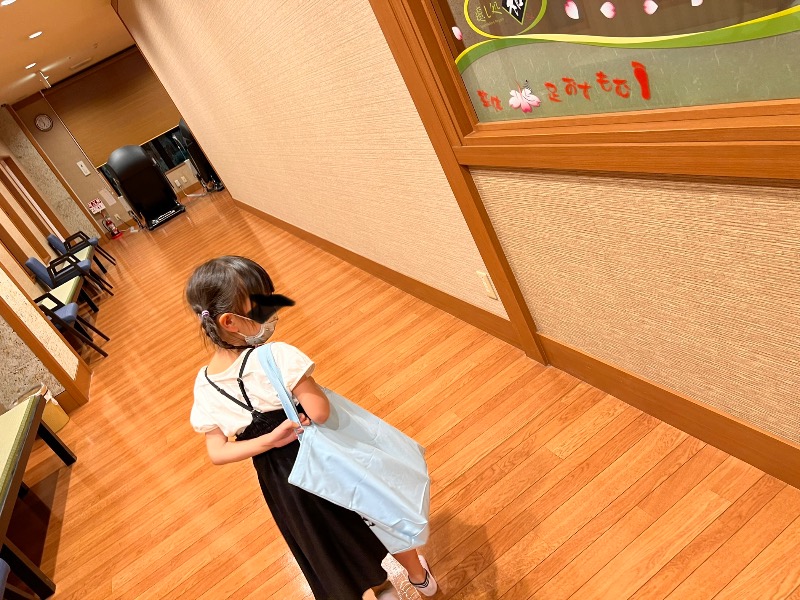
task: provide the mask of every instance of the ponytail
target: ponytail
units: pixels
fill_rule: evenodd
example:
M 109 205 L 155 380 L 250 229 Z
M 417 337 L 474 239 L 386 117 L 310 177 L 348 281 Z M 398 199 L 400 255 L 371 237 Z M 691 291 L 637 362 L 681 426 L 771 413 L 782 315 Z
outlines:
M 237 350 L 249 347 L 231 344 L 224 339 L 223 332 L 216 319 L 224 313 L 243 314 L 247 301 L 251 295 L 271 295 L 274 291 L 274 286 L 266 271 L 254 261 L 239 256 L 222 256 L 200 265 L 191 276 L 187 284 L 185 295 L 188 303 L 195 314 L 199 317 L 201 329 L 205 337 L 218 347 Z

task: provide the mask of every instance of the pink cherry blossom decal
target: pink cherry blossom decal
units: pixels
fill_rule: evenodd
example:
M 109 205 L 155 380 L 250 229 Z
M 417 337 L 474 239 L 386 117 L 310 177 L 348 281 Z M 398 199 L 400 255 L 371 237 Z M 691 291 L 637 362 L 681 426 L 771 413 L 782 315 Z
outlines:
M 605 2 L 600 9 L 601 13 L 608 19 L 613 19 L 616 15 L 616 10 L 615 5 L 611 2 Z
M 646 14 L 651 15 L 657 11 L 659 7 L 657 3 L 653 0 L 644 0 L 644 10 Z
M 693 7 L 697 7 L 702 5 L 703 4 L 703 0 L 691 0 L 691 3 Z
M 510 98 L 509 103 L 512 108 L 519 109 L 524 113 L 530 113 L 534 107 L 539 107 L 541 104 L 541 100 L 532 93 L 526 82 L 526 86 L 525 87 L 510 91 L 511 98 Z
M 579 10 L 577 4 L 572 0 L 567 0 L 565 4 L 565 11 L 568 17 L 572 19 L 577 20 L 580 18 L 579 14 Z
M 453 26 L 452 29 L 454 35 L 456 39 L 460 41 L 463 40 L 463 36 L 461 31 L 458 26 Z

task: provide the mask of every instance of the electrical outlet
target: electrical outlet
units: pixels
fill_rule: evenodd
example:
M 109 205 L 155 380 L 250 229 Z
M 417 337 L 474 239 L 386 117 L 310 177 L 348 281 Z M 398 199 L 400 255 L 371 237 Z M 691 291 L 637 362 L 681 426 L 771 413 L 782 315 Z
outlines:
M 497 300 L 498 296 L 493 284 L 488 274 L 484 272 L 480 271 L 476 271 L 483 285 L 486 295 L 491 298 Z
M 83 161 L 78 161 L 76 164 L 85 176 L 90 176 L 91 172 L 88 168 Z
M 114 214 L 115 219 L 119 222 L 122 222 L 122 220 L 119 214 Z
M 184 184 L 187 183 L 188 183 L 188 181 L 186 177 L 187 176 L 181 176 L 181 180 Z
M 175 181 L 174 179 L 175 186 L 179 188 L 181 187 L 181 183 L 180 180 L 176 179 Z

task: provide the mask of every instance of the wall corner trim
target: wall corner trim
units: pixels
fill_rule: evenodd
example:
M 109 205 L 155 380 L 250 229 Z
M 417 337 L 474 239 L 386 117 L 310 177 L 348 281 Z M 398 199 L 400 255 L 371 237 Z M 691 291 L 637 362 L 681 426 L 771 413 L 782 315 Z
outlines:
M 593 357 L 575 348 L 540 334 L 540 338 L 552 365 L 687 433 L 725 452 L 750 464 L 800 490 L 800 445 L 775 435 L 702 403 L 646 380 L 638 376 Z
M 234 203 L 237 207 L 258 217 L 382 280 L 397 288 L 418 298 L 516 347 L 521 348 L 516 331 L 511 322 L 491 313 L 391 269 L 286 222 L 234 198 Z
M 402 0 L 368 0 L 371 6 L 433 147 L 472 237 L 497 291 L 515 331 L 516 345 L 524 350 L 529 357 L 543 364 L 548 364 L 547 357 L 538 339 L 535 323 L 510 266 L 469 171 L 458 162 L 453 144 L 459 144 L 466 117 L 459 119 L 442 108 L 448 105 L 438 84 L 440 79 L 425 58 L 425 51 L 412 27 Z

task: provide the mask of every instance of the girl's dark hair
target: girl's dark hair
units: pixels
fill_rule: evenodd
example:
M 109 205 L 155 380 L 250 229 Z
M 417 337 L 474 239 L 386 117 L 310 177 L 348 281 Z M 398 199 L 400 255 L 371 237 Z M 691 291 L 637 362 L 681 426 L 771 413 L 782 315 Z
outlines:
M 194 313 L 200 317 L 201 329 L 214 344 L 223 348 L 232 349 L 242 348 L 224 341 L 216 318 L 225 313 L 244 314 L 247 301 L 252 295 L 271 295 L 274 291 L 274 286 L 267 272 L 254 261 L 240 256 L 223 256 L 211 260 L 197 267 L 189 279 L 185 293 L 186 299 Z

